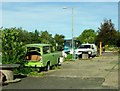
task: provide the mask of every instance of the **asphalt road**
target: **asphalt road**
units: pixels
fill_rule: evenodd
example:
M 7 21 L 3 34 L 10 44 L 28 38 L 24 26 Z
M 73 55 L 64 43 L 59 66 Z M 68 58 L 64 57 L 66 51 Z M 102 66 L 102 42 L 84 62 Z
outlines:
M 79 78 L 75 77 L 77 78 L 65 77 L 25 77 L 27 78 L 23 78 L 21 82 L 7 85 L 2 88 L 5 89 L 81 89 L 85 88 L 83 89 L 90 88 L 88 89 L 93 88 L 105 88 L 101 86 L 102 82 L 103 84 L 104 78 L 92 78 L 94 79 L 90 78 L 86 79 Z
M 62 63 L 62 65 L 60 69 L 53 70 L 46 72 L 44 72 L 45 75 L 41 77 L 22 77 L 20 82 L 8 84 L 8 85 L 3 86 L 2 90 L 7 89 L 117 89 L 117 86 L 115 85 L 118 85 L 117 82 L 118 75 L 116 74 L 118 69 L 117 64 L 118 59 L 117 54 L 110 53 L 106 53 L 101 57 L 97 57 L 92 59 L 86 60 L 82 60 L 70 61 Z M 114 78 L 113 80 L 108 76 L 113 76 L 114 74 Z M 105 83 L 105 85 L 102 84 Z

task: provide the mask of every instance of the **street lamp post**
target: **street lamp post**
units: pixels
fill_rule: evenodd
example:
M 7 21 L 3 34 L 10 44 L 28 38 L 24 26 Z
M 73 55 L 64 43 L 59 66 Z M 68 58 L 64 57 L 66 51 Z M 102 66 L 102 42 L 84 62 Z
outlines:
M 74 30 L 74 14 L 73 16 L 74 12 L 73 13 L 74 9 L 73 7 L 72 9 L 72 48 L 73 52 L 72 59 L 74 59 L 74 36 L 73 38 L 74 34 L 73 36 Z
M 74 59 L 74 55 L 75 57 L 74 52 L 74 8 L 72 6 L 71 10 L 72 8 L 72 50 L 73 54 L 72 55 L 72 59 Z M 62 8 L 65 9 L 67 9 L 67 7 Z

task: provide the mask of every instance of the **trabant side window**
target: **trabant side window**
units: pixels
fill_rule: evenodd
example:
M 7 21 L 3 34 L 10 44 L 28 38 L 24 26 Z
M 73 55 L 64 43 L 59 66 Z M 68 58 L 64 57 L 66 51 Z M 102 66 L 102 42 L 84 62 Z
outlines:
M 34 51 L 32 50 L 40 52 L 40 48 L 34 47 L 27 47 L 27 51 Z
M 50 53 L 50 49 L 49 46 L 44 46 L 43 49 L 43 54 L 45 54 Z
M 52 46 L 50 48 L 51 52 L 54 52 L 54 50 Z

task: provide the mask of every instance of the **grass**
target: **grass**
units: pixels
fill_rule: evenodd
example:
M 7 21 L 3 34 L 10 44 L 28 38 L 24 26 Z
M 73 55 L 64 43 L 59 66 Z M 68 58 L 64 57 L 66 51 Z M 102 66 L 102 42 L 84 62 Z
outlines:
M 107 51 L 118 51 L 119 50 L 118 47 L 111 46 L 104 49 Z
M 65 61 L 70 61 L 68 60 L 72 59 L 72 54 L 68 54 L 66 58 L 65 57 Z
M 78 59 L 73 59 L 72 56 L 72 54 L 68 54 L 66 58 L 65 57 L 65 61 L 76 61 Z
M 37 73 L 39 72 L 31 72 L 28 74 L 26 75 L 29 76 L 40 77 L 44 76 L 44 73 L 43 72 Z
M 45 75 L 44 72 L 33 71 L 35 72 L 31 72 L 26 75 L 28 76 L 39 77 L 43 77 Z M 61 69 L 59 66 L 54 66 L 53 65 L 52 70 Z

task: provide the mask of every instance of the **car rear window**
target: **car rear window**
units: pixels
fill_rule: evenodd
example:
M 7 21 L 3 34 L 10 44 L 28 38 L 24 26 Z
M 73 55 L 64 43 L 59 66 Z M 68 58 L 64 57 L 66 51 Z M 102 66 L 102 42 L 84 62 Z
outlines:
M 34 47 L 27 47 L 27 51 L 36 51 L 40 52 L 40 48 Z

